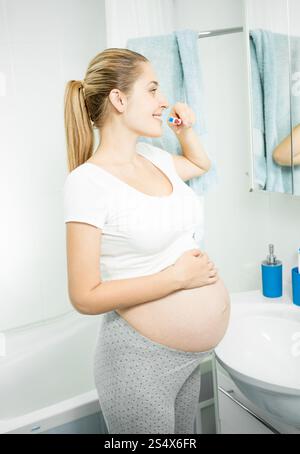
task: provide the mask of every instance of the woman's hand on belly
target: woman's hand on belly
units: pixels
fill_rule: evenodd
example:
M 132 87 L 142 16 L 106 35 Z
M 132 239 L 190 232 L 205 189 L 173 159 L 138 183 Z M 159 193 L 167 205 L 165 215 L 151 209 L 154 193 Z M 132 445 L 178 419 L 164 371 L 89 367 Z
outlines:
M 212 262 L 211 262 L 206 253 L 202 253 L 199 249 L 191 249 L 183 253 L 171 267 L 174 273 L 176 281 L 180 283 L 180 287 L 185 290 L 213 284 L 218 280 L 217 270 Z

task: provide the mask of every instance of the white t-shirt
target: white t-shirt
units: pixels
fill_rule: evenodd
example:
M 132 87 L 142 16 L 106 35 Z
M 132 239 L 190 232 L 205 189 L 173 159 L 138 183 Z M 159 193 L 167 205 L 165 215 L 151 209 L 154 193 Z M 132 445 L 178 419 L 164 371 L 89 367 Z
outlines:
M 173 192 L 168 196 L 151 196 L 139 191 L 95 164 L 87 162 L 79 166 L 69 173 L 64 184 L 64 222 L 76 221 L 90 224 L 102 230 L 100 265 L 101 280 L 107 280 L 127 278 L 153 274 L 160 271 L 174 263 L 185 251 L 199 247 L 197 242 L 202 239 L 203 231 L 203 198 L 195 193 L 177 174 L 171 154 L 164 150 L 144 142 L 137 142 L 137 152 L 148 159 L 166 175 L 172 184 Z

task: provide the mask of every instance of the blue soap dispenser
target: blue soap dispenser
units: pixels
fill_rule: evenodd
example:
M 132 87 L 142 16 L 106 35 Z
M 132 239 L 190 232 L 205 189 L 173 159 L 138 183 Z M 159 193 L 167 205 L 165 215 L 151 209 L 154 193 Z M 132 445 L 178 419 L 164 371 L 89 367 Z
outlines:
M 274 298 L 282 296 L 282 262 L 279 260 L 277 260 L 274 254 L 274 245 L 269 243 L 269 253 L 266 260 L 262 261 L 261 267 L 262 275 L 262 284 L 263 294 L 265 297 Z

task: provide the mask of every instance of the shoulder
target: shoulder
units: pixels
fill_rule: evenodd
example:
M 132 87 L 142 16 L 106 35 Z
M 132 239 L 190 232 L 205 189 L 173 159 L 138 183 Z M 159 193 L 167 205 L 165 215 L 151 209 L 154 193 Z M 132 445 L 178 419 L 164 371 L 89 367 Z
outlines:
M 98 194 L 100 193 L 105 194 L 106 192 L 104 183 L 98 173 L 96 168 L 91 165 L 87 165 L 85 163 L 80 165 L 70 172 L 67 176 L 64 183 L 63 188 L 64 193 L 88 193 L 89 195 Z
M 90 224 L 102 229 L 107 221 L 109 213 L 109 209 L 108 198 L 105 189 L 101 183 L 101 177 L 95 174 L 94 169 L 89 169 L 90 166 L 81 165 L 69 173 L 65 181 L 63 189 L 63 201 L 64 219 L 65 223 L 70 222 L 78 222 Z

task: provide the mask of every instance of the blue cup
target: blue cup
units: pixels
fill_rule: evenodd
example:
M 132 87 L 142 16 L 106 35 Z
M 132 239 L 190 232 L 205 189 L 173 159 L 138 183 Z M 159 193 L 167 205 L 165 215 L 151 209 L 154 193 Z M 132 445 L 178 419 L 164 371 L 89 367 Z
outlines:
M 294 267 L 293 269 L 292 267 L 292 284 L 293 302 L 294 304 L 300 306 L 300 275 L 298 272 L 298 267 Z

